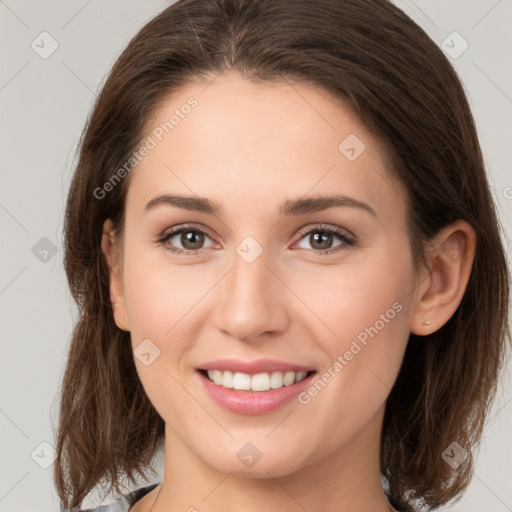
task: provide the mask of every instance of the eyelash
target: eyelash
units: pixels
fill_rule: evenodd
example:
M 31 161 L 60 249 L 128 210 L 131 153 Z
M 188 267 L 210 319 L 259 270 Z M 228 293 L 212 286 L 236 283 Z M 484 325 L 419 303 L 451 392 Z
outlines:
M 306 228 L 299 233 L 299 241 L 303 239 L 306 234 L 318 232 L 325 234 L 330 234 L 338 236 L 342 241 L 341 247 L 334 249 L 317 250 L 311 249 L 316 255 L 320 255 L 335 254 L 340 252 L 355 245 L 355 240 L 348 237 L 345 231 L 339 228 L 334 228 L 320 224 L 315 226 Z M 186 231 L 191 232 L 200 233 L 211 238 L 209 232 L 197 227 L 193 225 L 184 225 L 162 236 L 158 239 L 158 243 L 164 246 L 169 252 L 179 254 L 192 256 L 201 254 L 203 252 L 208 249 L 189 250 L 173 249 L 166 245 L 167 242 L 176 235 Z

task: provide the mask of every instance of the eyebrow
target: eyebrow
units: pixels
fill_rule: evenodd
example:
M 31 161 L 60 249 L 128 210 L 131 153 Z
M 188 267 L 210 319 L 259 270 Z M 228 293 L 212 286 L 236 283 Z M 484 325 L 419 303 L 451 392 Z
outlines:
M 298 215 L 322 211 L 334 207 L 348 207 L 357 208 L 363 210 L 375 217 L 378 217 L 376 213 L 367 203 L 345 195 L 335 195 L 333 196 L 321 196 L 304 198 L 296 200 L 287 200 L 280 208 L 279 213 L 281 216 Z M 222 210 L 219 204 L 206 198 L 195 196 L 188 196 L 165 194 L 161 194 L 152 198 L 145 206 L 144 211 L 146 212 L 155 208 L 161 205 L 169 205 L 192 211 L 213 215 L 221 216 Z

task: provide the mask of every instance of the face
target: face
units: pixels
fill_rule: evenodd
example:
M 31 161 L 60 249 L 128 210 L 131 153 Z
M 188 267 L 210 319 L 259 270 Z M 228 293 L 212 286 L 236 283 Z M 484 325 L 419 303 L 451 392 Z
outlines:
M 324 91 L 305 84 L 253 82 L 232 73 L 224 73 L 210 84 L 192 83 L 167 100 L 148 124 L 145 136 L 149 149 L 130 174 L 120 271 L 112 277 L 111 288 L 117 294 L 116 323 L 131 333 L 137 371 L 148 396 L 166 423 L 167 431 L 197 459 L 224 472 L 286 475 L 322 458 L 353 449 L 369 431 L 375 444 L 385 402 L 399 371 L 409 334 L 414 297 L 414 275 L 406 224 L 405 191 L 386 168 L 383 152 L 377 141 L 347 107 Z M 230 368 L 243 375 L 235 378 L 242 387 L 258 373 L 257 384 L 267 388 L 269 379 L 276 388 L 268 391 L 232 390 L 208 381 L 201 369 L 216 359 L 227 360 L 225 367 L 215 362 L 227 387 L 231 378 L 219 370 Z M 276 368 L 286 373 L 298 365 L 309 372 L 303 381 L 281 387 Z M 241 463 L 240 449 L 262 455 L 259 463 L 252 465 Z M 234 363 L 259 361 L 272 359 L 285 366 L 243 367 Z M 172 129 L 162 130 L 174 113 Z M 173 200 L 166 196 L 188 196 L 190 200 Z

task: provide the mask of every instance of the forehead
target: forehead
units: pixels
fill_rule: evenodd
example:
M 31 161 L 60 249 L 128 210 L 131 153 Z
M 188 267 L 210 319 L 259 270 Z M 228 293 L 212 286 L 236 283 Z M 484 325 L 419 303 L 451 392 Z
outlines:
M 226 72 L 207 81 L 190 83 L 166 98 L 146 125 L 142 141 L 153 146 L 132 171 L 127 203 L 135 204 L 139 212 L 143 207 L 142 201 L 147 201 L 157 193 L 178 191 L 190 195 L 206 196 L 220 203 L 237 199 L 247 208 L 255 202 L 260 206 L 280 208 L 283 198 L 332 193 L 347 194 L 374 204 L 376 208 L 400 208 L 402 201 L 402 187 L 387 170 L 386 156 L 379 142 L 345 104 L 324 90 L 308 84 L 285 81 L 277 82 L 254 82 L 235 73 Z

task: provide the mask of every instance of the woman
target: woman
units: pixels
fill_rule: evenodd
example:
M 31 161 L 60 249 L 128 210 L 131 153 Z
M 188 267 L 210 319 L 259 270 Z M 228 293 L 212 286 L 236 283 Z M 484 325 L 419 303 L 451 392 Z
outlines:
M 155 17 L 136 35 L 111 70 L 83 135 L 79 160 L 69 192 L 65 222 L 67 279 L 80 309 L 63 382 L 54 476 L 63 509 L 77 509 L 89 492 L 102 483 L 120 492 L 121 477 L 144 475 L 159 447 L 165 454 L 163 481 L 124 495 L 106 509 L 139 512 L 179 510 L 343 510 L 384 512 L 437 508 L 460 496 L 471 480 L 474 461 L 471 450 L 478 444 L 508 345 L 509 274 L 470 107 L 455 72 L 435 43 L 405 14 L 386 0 L 180 0 Z

